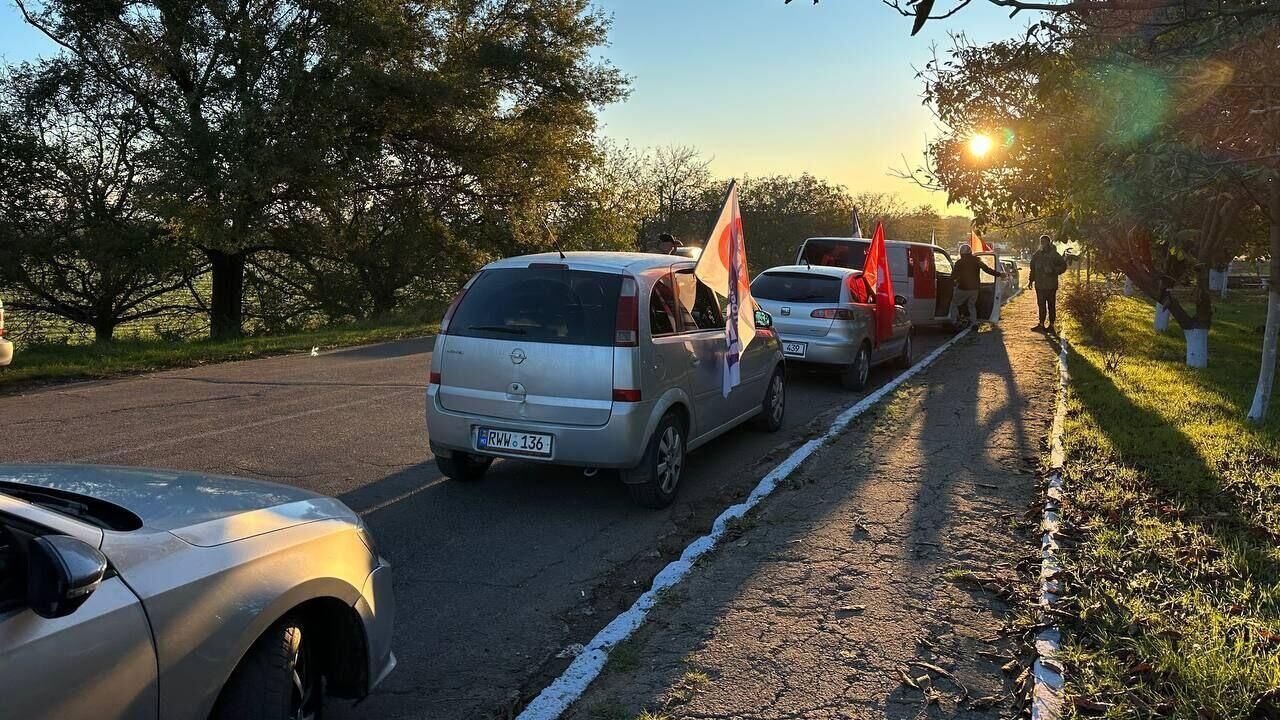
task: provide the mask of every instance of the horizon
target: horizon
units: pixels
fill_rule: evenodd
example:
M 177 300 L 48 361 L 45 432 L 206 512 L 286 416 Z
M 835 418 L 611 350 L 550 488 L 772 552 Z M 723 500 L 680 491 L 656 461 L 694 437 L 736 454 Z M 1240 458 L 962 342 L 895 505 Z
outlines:
M 938 134 L 936 121 L 920 99 L 921 86 L 914 72 L 932 56 L 932 47 L 947 48 L 953 34 L 962 33 L 974 42 L 985 43 L 1019 34 L 1026 26 L 987 4 L 975 5 L 949 21 L 928 24 L 918 36 L 910 37 L 910 21 L 880 3 L 784 3 L 780 0 L 712 0 L 691 5 L 683 0 L 593 0 L 592 4 L 613 18 L 608 43 L 592 52 L 596 59 L 606 60 L 630 79 L 630 97 L 598 111 L 600 136 L 635 147 L 692 146 L 710 161 L 711 173 L 722 178 L 811 175 L 845 187 L 850 192 L 893 193 L 909 206 L 930 205 L 942 215 L 973 215 L 963 204 L 947 205 L 945 193 L 930 191 L 890 174 L 892 170 L 918 164 L 926 139 Z M 0 62 L 15 63 L 53 54 L 58 48 L 25 23 L 12 1 L 0 5 Z M 723 49 L 705 40 L 718 32 L 729 39 Z M 856 52 L 846 50 L 843 40 L 852 34 L 861 44 Z M 732 57 L 734 72 L 726 72 L 725 56 Z

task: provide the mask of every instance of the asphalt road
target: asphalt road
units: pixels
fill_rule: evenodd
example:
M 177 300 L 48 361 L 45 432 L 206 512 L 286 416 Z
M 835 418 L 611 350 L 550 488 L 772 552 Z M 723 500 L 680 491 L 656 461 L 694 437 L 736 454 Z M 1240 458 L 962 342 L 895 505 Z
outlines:
M 573 471 L 499 461 L 480 484 L 460 484 L 442 479 L 430 456 L 423 419 L 424 387 L 433 339 L 425 338 L 320 353 L 223 364 L 108 381 L 57 386 L 0 398 L 0 459 L 13 462 L 80 462 L 162 467 L 264 478 L 337 496 L 365 516 L 396 572 L 398 668 L 365 703 L 333 713 L 337 718 L 502 718 L 530 697 L 569 661 L 558 656 L 569 644 L 585 642 L 638 594 L 689 539 L 704 533 L 722 508 L 746 495 L 764 473 L 833 413 L 855 402 L 859 395 L 841 390 L 832 377 L 792 372 L 785 428 L 772 436 L 740 427 L 691 455 L 677 504 L 660 512 L 633 507 L 623 487 L 603 473 L 592 479 Z M 940 345 L 947 336 L 924 331 L 915 339 L 917 357 Z M 891 369 L 874 371 L 875 384 L 891 378 Z

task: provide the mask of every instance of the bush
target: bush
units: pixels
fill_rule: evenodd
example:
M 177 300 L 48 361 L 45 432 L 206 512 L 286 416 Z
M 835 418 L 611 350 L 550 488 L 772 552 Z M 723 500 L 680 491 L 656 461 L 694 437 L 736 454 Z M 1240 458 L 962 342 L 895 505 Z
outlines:
M 1075 282 L 1066 286 L 1063 301 L 1064 308 L 1092 341 L 1101 342 L 1104 337 L 1103 321 L 1113 296 L 1112 290 L 1103 282 Z

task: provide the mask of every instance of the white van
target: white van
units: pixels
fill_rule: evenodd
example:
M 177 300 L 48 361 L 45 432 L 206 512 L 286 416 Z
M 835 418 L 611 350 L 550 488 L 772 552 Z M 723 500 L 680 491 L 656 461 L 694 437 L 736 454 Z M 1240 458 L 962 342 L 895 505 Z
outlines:
M 949 314 L 953 290 L 951 257 L 943 248 L 927 243 L 896 241 L 888 240 L 886 245 L 894 293 L 906 297 L 908 314 L 913 326 L 947 325 L 953 321 Z M 865 255 L 871 241 L 867 238 L 818 237 L 807 239 L 798 250 L 796 265 L 831 266 L 862 270 L 864 266 Z

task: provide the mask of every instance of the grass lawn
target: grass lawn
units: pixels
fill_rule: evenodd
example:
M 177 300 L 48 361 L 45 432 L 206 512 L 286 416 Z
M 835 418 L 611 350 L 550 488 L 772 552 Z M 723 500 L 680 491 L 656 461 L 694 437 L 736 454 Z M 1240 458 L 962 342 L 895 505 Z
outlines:
M 36 383 L 109 377 L 117 375 L 309 351 L 317 345 L 323 349 L 363 344 L 431 334 L 439 325 L 401 321 L 333 326 L 294 334 L 247 337 L 235 340 L 166 341 L 161 339 L 121 340 L 102 347 L 91 344 L 57 344 L 35 345 L 17 348 L 11 366 L 0 370 L 0 393 L 13 391 Z
M 1070 320 L 1066 329 L 1073 346 L 1066 432 L 1069 535 L 1064 560 L 1070 617 L 1063 620 L 1069 689 L 1079 713 L 1112 717 L 1168 717 L 1208 719 L 1280 717 L 1280 400 L 1273 400 L 1270 422 L 1259 428 L 1245 419 L 1255 389 L 1266 301 L 1261 292 L 1234 291 L 1230 299 L 1219 304 L 1210 340 L 1210 368 L 1196 371 L 1185 367 L 1182 334 L 1175 322 L 1163 336 L 1152 332 L 1152 304 L 1135 298 L 1114 297 L 1105 325 L 1107 344 L 1091 344 Z

